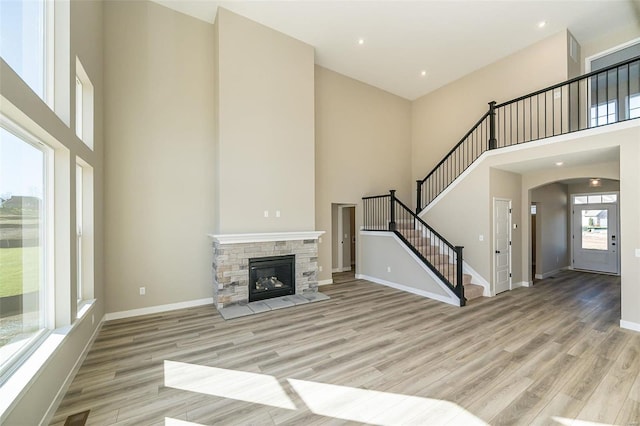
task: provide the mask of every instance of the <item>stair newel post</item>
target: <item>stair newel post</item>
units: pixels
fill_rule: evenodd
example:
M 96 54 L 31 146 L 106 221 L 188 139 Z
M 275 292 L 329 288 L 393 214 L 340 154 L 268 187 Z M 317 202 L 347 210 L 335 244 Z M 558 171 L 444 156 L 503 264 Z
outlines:
M 395 194 L 396 190 L 390 190 L 390 217 L 389 230 L 391 231 L 395 231 L 396 229 L 395 214 L 395 201 L 396 199 Z
M 493 101 L 489 103 L 489 116 L 490 120 L 489 125 L 489 135 L 488 148 L 489 150 L 497 148 L 496 130 L 495 115 L 496 117 L 495 108 L 497 102 Z
M 416 180 L 417 188 L 416 210 L 416 214 L 419 214 L 421 209 L 422 184 L 424 182 L 421 180 Z
M 460 306 L 465 306 L 466 300 L 464 296 L 463 273 L 463 246 L 455 246 L 456 256 L 456 288 L 458 295 L 460 299 Z

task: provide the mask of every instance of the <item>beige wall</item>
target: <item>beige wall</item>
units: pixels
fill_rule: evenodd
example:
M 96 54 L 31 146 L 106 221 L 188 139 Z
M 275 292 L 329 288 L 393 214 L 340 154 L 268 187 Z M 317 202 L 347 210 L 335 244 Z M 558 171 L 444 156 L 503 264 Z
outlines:
M 314 117 L 314 47 L 221 8 L 217 14 L 218 38 L 218 94 L 219 154 L 216 165 L 219 175 L 217 182 L 219 227 L 216 233 L 278 232 L 315 230 Z M 268 211 L 269 217 L 264 218 L 264 211 Z M 281 216 L 276 218 L 276 211 L 280 211 Z
M 106 194 L 105 211 L 107 232 L 105 242 L 106 312 L 115 312 L 211 297 L 211 243 L 206 234 L 213 230 L 215 181 L 214 164 L 214 75 L 213 26 L 150 2 L 110 2 L 105 2 L 105 80 Z M 139 286 L 146 288 L 146 296 L 139 296 Z
M 75 284 L 76 276 L 76 246 L 67 242 L 64 255 L 57 258 L 69 259 L 70 263 L 63 273 L 66 280 L 56 280 L 56 287 L 64 292 L 62 303 L 57 303 L 56 327 L 74 325 L 54 331 L 52 340 L 63 339 L 57 350 L 24 389 L 20 397 L 12 403 L 10 412 L 0 414 L 0 424 L 38 424 L 52 414 L 49 410 L 50 406 L 65 390 L 66 379 L 99 325 L 105 311 L 103 272 L 103 242 L 104 237 L 103 200 L 103 167 L 104 151 L 103 128 L 103 100 L 104 96 L 103 73 L 103 3 L 98 1 L 68 2 L 70 23 L 68 62 L 65 72 L 70 92 L 63 94 L 74 100 L 75 89 L 75 56 L 79 57 L 94 87 L 94 151 L 87 148 L 75 135 L 75 105 L 71 101 L 69 110 L 61 114 L 67 120 L 71 117 L 70 126 L 65 125 L 44 102 L 34 94 L 4 61 L 0 60 L 0 93 L 3 98 L 0 104 L 0 111 L 52 145 L 58 154 L 69 161 L 65 164 L 56 160 L 56 176 L 67 176 L 71 181 L 68 196 L 60 192 L 58 199 L 63 201 L 63 206 L 56 205 L 56 211 L 60 208 L 67 213 L 55 223 L 64 223 L 63 229 L 71 234 L 75 228 L 75 159 L 77 155 L 93 168 L 94 179 L 93 198 L 95 215 L 94 220 L 94 305 L 82 319 L 76 320 Z M 22 380 L 29 376 L 18 368 L 15 374 Z M 57 241 L 66 239 L 63 234 Z M 76 238 L 70 234 L 71 242 Z
M 635 134 L 630 134 L 628 140 L 620 147 L 620 222 L 621 238 L 620 242 L 622 251 L 621 258 L 622 283 L 621 287 L 622 299 L 622 320 L 633 323 L 636 329 L 640 328 L 640 283 L 640 167 L 640 147 L 638 143 L 640 139 L 640 128 L 635 128 Z
M 532 189 L 530 193 L 530 202 L 537 204 L 536 227 L 540 237 L 536 245 L 538 254 L 536 258 L 536 274 L 545 277 L 549 274 L 562 268 L 569 266 L 569 260 L 570 248 L 568 244 L 568 240 L 570 219 L 568 215 L 569 205 L 568 186 L 560 183 L 553 183 Z
M 581 42 L 582 46 L 581 52 L 583 60 L 581 62 L 581 66 L 584 73 L 585 67 L 585 59 L 602 52 L 628 42 L 632 40 L 640 38 L 640 21 L 636 21 L 636 24 L 624 27 L 611 28 L 611 31 L 606 36 L 591 40 Z
M 584 194 L 589 193 L 612 192 L 616 192 L 620 190 L 620 182 L 616 180 L 605 179 L 601 179 L 601 186 L 595 187 L 591 187 L 588 182 L 580 183 L 568 184 L 568 194 Z
M 521 193 L 522 177 L 520 174 L 492 168 L 490 170 L 490 188 L 489 192 L 491 203 L 490 230 L 490 253 L 495 253 L 494 228 L 494 200 L 499 198 L 511 200 L 512 218 L 512 224 L 517 226 L 511 229 L 511 258 L 512 286 L 519 286 L 521 283 L 519 278 L 522 274 L 520 261 L 521 255 L 522 228 L 521 223 L 522 218 L 521 207 Z M 494 283 L 495 269 L 494 260 L 495 256 L 491 256 L 491 275 L 486 279 L 490 279 L 491 287 L 491 294 L 495 293 Z
M 410 172 L 407 166 L 410 162 L 410 102 L 404 99 L 316 65 L 315 82 L 316 144 L 316 226 L 318 230 L 326 231 L 319 246 L 319 265 L 324 269 L 319 274 L 319 280 L 324 281 L 331 279 L 332 260 L 331 213 L 331 203 L 356 204 L 356 229 L 362 225 L 362 197 L 366 195 L 377 195 L 387 193 L 391 189 L 397 189 L 397 196 L 408 204 L 413 195 L 410 191 Z M 357 241 L 356 252 L 356 271 L 361 257 Z
M 488 101 L 503 102 L 549 86 L 567 79 L 568 73 L 567 45 L 568 31 L 562 31 L 505 58 L 472 73 L 416 100 L 412 104 L 412 152 L 411 173 L 413 181 L 423 178 L 482 116 L 488 109 Z

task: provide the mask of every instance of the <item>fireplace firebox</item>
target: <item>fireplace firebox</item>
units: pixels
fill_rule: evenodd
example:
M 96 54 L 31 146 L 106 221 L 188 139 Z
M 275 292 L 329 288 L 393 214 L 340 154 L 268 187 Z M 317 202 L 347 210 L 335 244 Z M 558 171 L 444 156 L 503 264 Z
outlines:
M 281 256 L 275 256 L 249 259 L 249 302 L 295 294 L 295 255 L 285 255 Z

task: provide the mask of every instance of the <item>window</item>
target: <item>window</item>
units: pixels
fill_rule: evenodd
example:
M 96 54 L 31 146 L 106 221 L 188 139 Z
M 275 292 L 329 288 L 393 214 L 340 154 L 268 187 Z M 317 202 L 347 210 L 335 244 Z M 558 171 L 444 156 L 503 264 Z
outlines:
M 76 156 L 76 268 L 77 272 L 76 285 L 77 315 L 80 316 L 88 301 L 94 298 L 94 265 L 93 260 L 94 256 L 93 223 L 93 168 L 87 163 L 80 158 Z
M 82 83 L 76 75 L 75 94 L 76 120 L 75 123 L 76 134 L 81 140 L 83 137 L 83 87 Z
M 79 59 L 76 56 L 76 65 L 75 104 L 76 108 L 75 119 L 76 134 L 89 148 L 93 149 L 93 120 L 94 110 L 93 106 L 94 96 L 94 90 L 92 84 Z
M 78 164 L 76 164 L 76 234 L 77 248 L 76 252 L 77 272 L 77 300 L 79 304 L 83 299 L 83 282 L 82 278 L 83 274 L 82 257 L 83 250 L 82 239 L 83 226 L 82 222 L 83 218 L 83 168 Z
M 636 118 L 640 118 L 640 94 L 636 94 L 629 97 L 627 97 L 629 114 L 629 118 L 631 119 Z
M 49 101 L 47 94 L 48 68 L 47 64 L 50 56 L 51 44 L 50 36 L 48 37 L 50 8 L 45 0 L 1 0 L 0 5 L 0 55 L 11 68 L 30 86 L 33 91 L 45 101 Z
M 616 115 L 617 107 L 617 102 L 614 100 L 607 103 L 602 103 L 596 106 L 595 105 L 591 106 L 591 127 L 614 123 L 617 121 Z
M 48 201 L 50 197 L 48 186 L 48 165 L 50 154 L 49 149 L 18 127 L 8 125 L 0 128 L 0 278 L 0 362 L 0 376 L 4 374 L 12 365 L 44 332 L 47 326 L 49 289 L 47 253 L 48 239 Z
M 617 194 L 613 193 L 606 193 L 608 194 L 603 194 L 575 195 L 573 198 L 573 203 L 577 205 L 582 204 L 608 204 L 617 202 Z

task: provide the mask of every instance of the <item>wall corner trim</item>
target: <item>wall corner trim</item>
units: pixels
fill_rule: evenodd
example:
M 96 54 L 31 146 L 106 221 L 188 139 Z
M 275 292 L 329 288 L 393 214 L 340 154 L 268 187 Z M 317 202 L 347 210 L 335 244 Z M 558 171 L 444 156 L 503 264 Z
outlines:
M 169 304 L 153 306 L 149 307 L 116 312 L 108 313 L 105 316 L 105 321 L 108 321 L 138 316 L 165 312 L 180 309 L 208 305 L 213 305 L 213 297 L 207 298 Z

